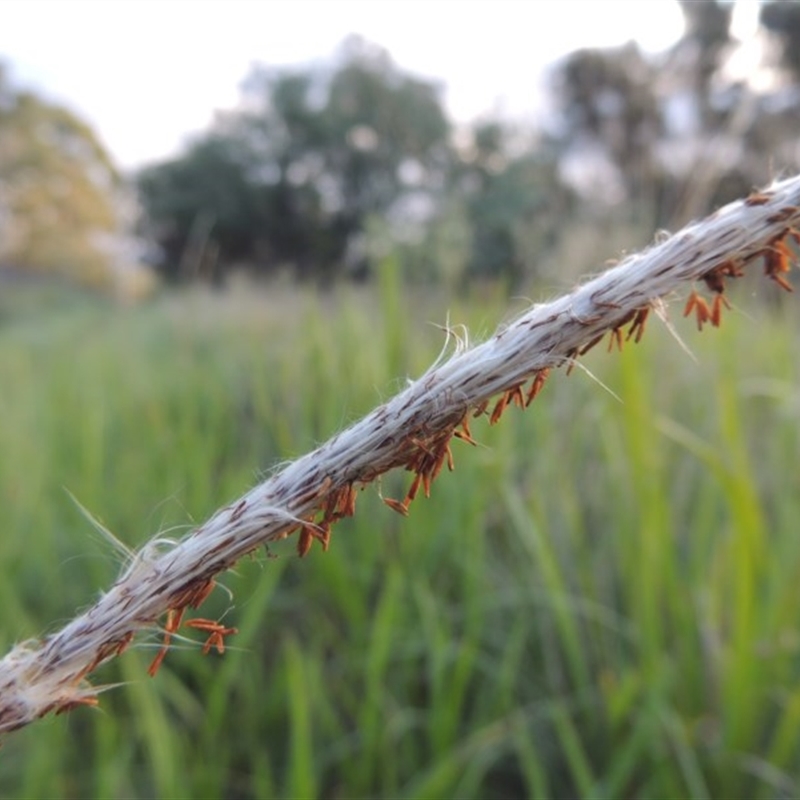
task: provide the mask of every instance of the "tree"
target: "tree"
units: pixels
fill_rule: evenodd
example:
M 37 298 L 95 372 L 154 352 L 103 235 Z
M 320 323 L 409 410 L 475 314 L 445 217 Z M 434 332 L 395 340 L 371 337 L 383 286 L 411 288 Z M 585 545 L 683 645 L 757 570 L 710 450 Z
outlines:
M 780 43 L 780 63 L 791 72 L 795 81 L 800 77 L 800 5 L 795 2 L 777 2 L 773 1 L 762 4 L 759 17 L 761 25 L 776 36 Z
M 44 100 L 32 92 L 17 90 L 11 85 L 7 71 L 0 64 L 0 261 L 18 268 L 69 277 L 92 283 L 106 283 L 109 277 L 109 259 L 105 245 L 118 226 L 114 195 L 119 186 L 119 176 L 104 149 L 89 126 L 67 109 Z
M 616 201 L 623 197 L 631 198 L 650 188 L 658 168 L 654 145 L 664 132 L 663 113 L 655 89 L 656 68 L 644 56 L 633 42 L 619 48 L 603 50 L 587 49 L 573 52 L 564 59 L 555 73 L 554 88 L 561 114 L 560 125 L 563 160 L 580 162 L 579 169 L 586 175 L 598 176 L 587 186 L 602 201 Z
M 139 178 L 140 194 L 154 234 L 166 253 L 165 269 L 174 276 L 198 220 L 209 220 L 208 237 L 218 249 L 222 269 L 242 262 L 263 273 L 289 263 L 297 275 L 329 279 L 339 273 L 353 254 L 353 243 L 364 230 L 368 216 L 375 213 L 393 217 L 408 196 L 435 192 L 443 186 L 449 157 L 449 127 L 434 84 L 407 75 L 393 64 L 385 51 L 354 38 L 343 45 L 337 66 L 324 69 L 278 70 L 256 69 L 246 81 L 242 108 L 225 115 L 180 158 L 145 171 Z
M 345 63 L 334 75 L 330 85 L 327 105 L 324 112 L 328 122 L 329 147 L 326 153 L 327 172 L 336 177 L 342 216 L 354 224 L 370 212 L 388 211 L 398 197 L 411 187 L 415 190 L 435 188 L 449 162 L 449 126 L 433 84 L 400 73 L 395 69 L 386 52 L 355 38 L 344 45 Z
M 471 131 L 471 145 L 462 151 L 454 186 L 456 196 L 463 198 L 472 243 L 461 279 L 486 278 L 504 281 L 510 291 L 515 289 L 535 272 L 536 262 L 554 245 L 564 212 L 571 204 L 571 194 L 559 179 L 556 154 L 547 142 L 529 143 L 514 147 L 511 142 L 516 132 L 496 121 L 487 121 L 476 124 Z
M 685 33 L 674 49 L 671 58 L 672 62 L 682 61 L 688 68 L 684 67 L 700 114 L 701 127 L 705 130 L 712 130 L 720 125 L 719 108 L 712 102 L 714 94 L 712 82 L 719 73 L 732 42 L 730 32 L 733 4 L 708 0 L 699 3 L 692 0 L 679 0 L 686 26 Z
M 726 202 L 773 177 L 775 169 L 796 167 L 796 135 L 800 93 L 787 90 L 786 75 L 783 82 L 755 80 L 774 56 L 774 48 L 763 65 L 738 76 L 733 70 L 733 58 L 741 44 L 731 36 L 732 3 L 715 0 L 678 0 L 685 22 L 685 33 L 670 50 L 655 57 L 646 57 L 632 44 L 613 50 L 584 50 L 569 55 L 557 69 L 555 86 L 561 112 L 561 143 L 565 161 L 582 156 L 581 168 L 571 174 L 602 176 L 588 186 L 596 207 L 609 197 L 632 220 L 646 213 L 648 226 L 672 227 Z M 797 3 L 779 2 L 762 6 L 761 21 L 783 45 L 781 63 L 797 81 L 800 16 Z
M 222 136 L 209 135 L 193 145 L 184 157 L 144 170 L 139 177 L 139 189 L 145 200 L 153 227 L 151 232 L 163 249 L 168 273 L 177 276 L 183 263 L 189 269 L 200 268 L 197 260 L 190 264 L 183 257 L 191 243 L 201 247 L 192 249 L 191 256 L 202 258 L 202 250 L 211 238 L 227 260 L 246 259 L 252 250 L 254 233 L 259 223 L 258 199 L 246 176 L 246 164 L 241 147 L 234 141 Z M 204 241 L 196 242 L 199 234 Z

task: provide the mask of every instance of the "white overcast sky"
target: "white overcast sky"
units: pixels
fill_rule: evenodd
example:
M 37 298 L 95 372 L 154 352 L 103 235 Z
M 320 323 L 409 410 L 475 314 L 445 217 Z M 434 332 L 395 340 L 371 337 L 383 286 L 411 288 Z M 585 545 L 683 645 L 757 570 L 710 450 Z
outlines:
M 619 45 L 634 38 L 650 52 L 666 48 L 680 36 L 684 23 L 676 0 L 379 0 L 19 0 L 0 0 L 0 59 L 11 65 L 13 79 L 69 106 L 92 124 L 118 164 L 127 169 L 175 153 L 188 135 L 209 125 L 215 109 L 231 108 L 237 101 L 240 83 L 255 63 L 282 65 L 329 59 L 346 35 L 355 33 L 386 48 L 401 68 L 442 81 L 446 106 L 452 118 L 463 121 L 494 110 L 515 117 L 532 117 L 542 105 L 540 82 L 544 66 L 578 47 Z

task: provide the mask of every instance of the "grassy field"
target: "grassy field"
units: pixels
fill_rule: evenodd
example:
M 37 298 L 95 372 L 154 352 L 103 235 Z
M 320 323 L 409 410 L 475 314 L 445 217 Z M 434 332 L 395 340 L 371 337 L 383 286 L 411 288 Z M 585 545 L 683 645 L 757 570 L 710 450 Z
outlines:
M 297 560 L 291 544 L 237 565 L 202 610 L 240 629 L 224 657 L 200 655 L 200 644 L 176 646 L 154 680 L 145 673 L 159 642 L 144 641 L 95 675 L 95 681 L 124 684 L 103 695 L 100 710 L 83 709 L 35 724 L 7 738 L 0 752 L 0 797 L 482 797 L 715 797 L 790 798 L 800 794 L 800 356 L 796 297 L 777 310 L 736 286 L 736 305 L 719 332 L 678 328 L 698 359 L 693 362 L 659 324 L 619 356 L 597 347 L 584 362 L 618 399 L 580 370 L 556 374 L 528 412 L 508 411 L 499 426 L 474 425 L 481 448 L 455 443 L 456 472 L 438 479 L 431 500 L 418 500 L 404 520 L 365 490 L 355 517 L 336 526 L 330 552 Z M 242 492 L 277 462 L 303 453 L 363 414 L 429 365 L 442 346 L 441 332 L 425 322 L 467 322 L 475 335 L 488 334 L 513 306 L 404 295 L 389 280 L 372 293 L 343 292 L 319 297 L 281 289 L 262 294 L 164 296 L 146 308 L 108 309 L 98 305 L 40 317 L 11 316 L 0 327 L 0 647 L 54 630 L 114 579 L 122 560 L 80 514 L 68 491 L 132 548 L 157 532 L 175 537 Z M 385 478 L 385 494 L 400 496 L 408 475 Z M 751 288 L 765 296 L 777 293 L 761 282 Z

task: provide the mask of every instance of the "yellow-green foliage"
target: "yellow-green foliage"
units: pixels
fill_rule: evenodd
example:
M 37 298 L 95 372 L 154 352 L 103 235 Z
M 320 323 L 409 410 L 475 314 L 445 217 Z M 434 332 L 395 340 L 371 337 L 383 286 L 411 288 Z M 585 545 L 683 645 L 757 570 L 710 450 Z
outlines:
M 2 200 L 0 222 L 0 263 L 29 272 L 66 277 L 86 285 L 106 288 L 111 280 L 108 241 L 120 228 L 119 189 L 120 179 L 106 152 L 91 128 L 68 110 L 45 100 L 31 92 L 14 90 L 0 64 L 0 193 Z

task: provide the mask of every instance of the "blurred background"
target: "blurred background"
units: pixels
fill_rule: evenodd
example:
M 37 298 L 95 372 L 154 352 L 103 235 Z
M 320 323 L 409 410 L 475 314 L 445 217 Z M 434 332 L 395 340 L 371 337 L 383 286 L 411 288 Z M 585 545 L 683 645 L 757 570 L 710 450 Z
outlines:
M 404 280 L 461 290 L 477 279 L 515 290 L 538 279 L 565 286 L 597 258 L 594 242 L 582 260 L 569 243 L 600 236 L 607 258 L 640 245 L 658 228 L 673 228 L 793 168 L 797 160 L 798 14 L 794 3 L 624 2 L 600 7 L 592 3 L 463 3 L 435 3 L 426 11 L 393 3 L 236 3 L 228 9 L 212 2 L 147 5 L 124 2 L 16 3 L 4 4 L 2 95 L 0 263 L 7 279 L 52 278 L 134 298 L 155 290 L 157 282 L 205 281 L 222 286 L 237 276 L 313 281 L 318 284 L 370 279 L 388 252 L 396 255 Z M 619 231 L 619 241 L 608 242 L 608 230 Z
M 425 370 L 443 345 L 435 323 L 464 323 L 479 338 L 530 302 L 567 290 L 583 275 L 772 180 L 796 172 L 800 155 L 800 2 L 652 0 L 645 2 L 170 2 L 2 0 L 0 14 L 0 647 L 53 631 L 112 581 L 125 560 L 97 535 L 69 493 L 134 549 L 156 533 L 177 537 L 260 479 L 275 464 L 311 449 Z M 145 671 L 159 645 L 156 636 L 101 670 L 96 681 L 125 684 L 104 695 L 100 707 L 45 720 L 8 738 L 0 752 L 0 794 L 9 797 L 793 797 L 800 793 L 800 572 L 798 446 L 800 403 L 796 300 L 763 280 L 744 279 L 721 331 L 701 335 L 674 320 L 697 357 L 694 362 L 655 324 L 642 344 L 615 356 L 593 351 L 584 362 L 618 398 L 582 374 L 555 376 L 531 410 L 474 431 L 482 447 L 455 450 L 457 468 L 402 520 L 365 490 L 356 518 L 338 524 L 330 552 L 298 561 L 290 544 L 240 565 L 202 610 L 241 630 L 222 659 L 183 641 L 151 681 Z M 384 481 L 387 496 L 403 496 L 403 475 Z

